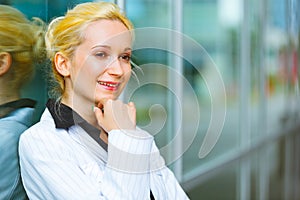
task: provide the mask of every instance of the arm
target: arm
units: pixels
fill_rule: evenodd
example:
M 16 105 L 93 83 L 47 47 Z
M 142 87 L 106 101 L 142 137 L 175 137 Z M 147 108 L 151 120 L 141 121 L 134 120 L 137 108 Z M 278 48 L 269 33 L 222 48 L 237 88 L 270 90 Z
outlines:
M 134 158 L 141 161 L 140 164 L 144 164 L 147 166 L 140 166 L 138 169 L 127 166 L 128 167 L 127 172 L 129 168 L 134 170 L 130 172 L 140 172 L 149 171 L 151 175 L 150 176 L 151 190 L 153 189 L 154 196 L 158 199 L 180 199 L 188 199 L 188 198 L 176 179 L 172 172 L 165 166 L 164 160 L 160 154 L 158 149 L 153 141 L 151 152 L 137 151 L 132 153 L 140 152 L 140 154 L 145 156 L 150 154 L 150 162 L 142 159 L 135 155 Z M 95 110 L 99 125 L 107 131 L 118 129 L 129 129 L 136 130 L 136 121 L 135 115 L 136 111 L 133 103 L 125 104 L 120 101 L 108 100 L 110 101 L 102 101 L 103 104 L 98 107 L 104 108 L 104 112 L 101 112 L 99 108 Z M 138 134 L 134 136 L 141 139 L 132 147 L 136 147 L 142 144 L 141 140 L 142 141 L 145 136 L 150 134 L 141 134 L 144 132 L 142 130 L 137 128 L 140 131 L 133 131 Z M 116 141 L 122 142 L 124 134 L 116 134 L 115 137 Z M 122 166 L 121 169 L 122 170 L 126 169 L 126 166 L 123 161 L 119 166 Z M 109 133 L 109 141 L 111 138 L 113 134 Z M 116 147 L 121 147 L 121 144 L 117 144 Z M 113 158 L 118 157 L 116 152 L 116 157 L 110 157 Z M 133 151 L 125 151 L 131 153 Z M 127 162 L 130 164 L 131 162 Z
M 114 180 L 114 184 L 118 186 L 118 188 L 122 188 L 121 190 L 131 196 L 127 197 L 123 195 L 118 197 L 116 192 L 115 187 L 107 185 L 107 189 L 110 189 L 110 192 L 115 193 L 115 195 L 111 194 L 112 199 L 147 199 L 150 197 L 150 178 L 149 169 L 150 155 L 153 139 L 153 137 L 147 133 L 143 131 L 128 131 L 114 130 L 109 132 L 108 155 L 108 159 L 106 167 L 106 172 L 104 176 L 106 180 Z

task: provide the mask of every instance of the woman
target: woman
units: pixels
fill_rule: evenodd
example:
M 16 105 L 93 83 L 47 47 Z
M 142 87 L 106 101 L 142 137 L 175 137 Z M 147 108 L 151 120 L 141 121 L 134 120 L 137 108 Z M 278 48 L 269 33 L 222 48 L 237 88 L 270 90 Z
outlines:
M 28 127 L 32 125 L 32 120 L 35 102 L 30 99 L 25 99 L 21 98 L 21 92 L 22 86 L 26 84 L 32 76 L 34 71 L 34 63 L 41 60 L 46 55 L 42 53 L 45 49 L 44 44 L 44 27 L 42 21 L 37 19 L 30 21 L 18 10 L 9 6 L 0 5 L 0 93 L 0 169 L 0 199 L 27 199 L 25 191 L 22 185 L 19 166 L 18 151 L 18 145 L 19 137 Z
M 130 78 L 131 74 L 131 66 L 130 61 L 133 35 L 131 31 L 133 27 L 129 20 L 124 16 L 114 4 L 101 2 L 79 4 L 73 9 L 68 11 L 66 15 L 53 21 L 49 26 L 46 36 L 46 44 L 49 57 L 52 61 L 52 69 L 55 79 L 58 83 L 56 90 L 59 94 L 56 100 L 49 100 L 39 123 L 30 128 L 21 136 L 19 149 L 22 179 L 30 199 L 151 199 L 188 199 L 169 169 L 166 168 L 151 135 L 136 127 L 135 119 L 136 115 L 135 107 L 132 102 L 126 104 L 117 99 Z

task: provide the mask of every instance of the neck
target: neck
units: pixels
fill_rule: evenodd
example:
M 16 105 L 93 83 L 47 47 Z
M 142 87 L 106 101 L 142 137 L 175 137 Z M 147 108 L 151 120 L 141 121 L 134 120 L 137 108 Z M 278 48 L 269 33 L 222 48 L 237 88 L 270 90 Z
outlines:
M 78 113 L 82 118 L 92 125 L 96 127 L 100 128 L 97 122 L 97 120 L 93 110 L 93 104 L 88 101 L 80 100 L 76 101 L 73 99 L 63 97 L 61 101 L 64 104 L 68 106 Z
M 20 99 L 20 96 L 17 94 L 9 93 L 2 90 L 0 90 L 0 105 Z M 10 108 L 6 107 L 0 110 L 0 118 L 4 117 L 5 116 L 10 113 L 13 109 L 14 108 Z
M 2 91 L 0 89 L 0 105 L 13 101 L 20 99 L 20 95 L 16 92 L 15 93 Z
M 20 99 L 20 90 L 14 83 L 13 78 L 10 74 L 12 73 L 8 73 L 1 76 L 0 77 L 0 105 L 13 101 Z
M 108 133 L 102 129 L 101 128 L 101 132 L 100 137 L 102 140 L 103 141 L 107 144 L 108 144 Z

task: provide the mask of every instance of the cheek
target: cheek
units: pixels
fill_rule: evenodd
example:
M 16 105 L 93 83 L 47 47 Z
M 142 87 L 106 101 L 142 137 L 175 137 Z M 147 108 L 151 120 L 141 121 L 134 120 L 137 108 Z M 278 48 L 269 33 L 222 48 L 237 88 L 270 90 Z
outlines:
M 89 74 L 91 76 L 90 78 L 97 75 L 97 74 L 101 74 L 105 70 L 105 66 L 100 62 L 94 56 L 86 54 L 82 52 L 82 54 L 78 53 L 76 55 L 76 60 L 75 60 L 77 68 L 77 71 L 79 71 L 79 75 L 81 73 Z
M 85 64 L 85 59 L 81 56 L 75 56 L 73 60 L 71 61 L 72 65 L 71 70 L 71 79 L 75 80 L 80 79 L 84 77 L 82 72 L 84 72 Z
M 124 70 L 125 74 L 124 75 L 126 82 L 126 84 L 129 80 L 131 76 L 132 70 L 131 71 L 131 66 L 128 67 Z
M 96 80 L 98 76 L 99 76 L 105 72 L 105 66 L 103 66 L 100 64 L 96 62 L 91 59 L 87 59 L 85 63 L 83 65 L 81 69 L 82 69 L 82 73 L 83 73 L 88 77 L 85 77 L 91 80 Z
M 102 70 L 98 66 L 94 65 L 86 60 L 85 62 L 81 62 L 81 66 L 77 65 L 76 67 L 77 67 L 74 71 L 73 75 L 74 75 L 72 79 L 73 79 L 73 84 L 74 84 L 76 88 L 80 89 L 85 88 L 83 89 L 90 92 L 94 90 L 96 86 L 96 82 L 97 78 L 98 77 Z M 79 64 L 80 62 L 76 63 Z

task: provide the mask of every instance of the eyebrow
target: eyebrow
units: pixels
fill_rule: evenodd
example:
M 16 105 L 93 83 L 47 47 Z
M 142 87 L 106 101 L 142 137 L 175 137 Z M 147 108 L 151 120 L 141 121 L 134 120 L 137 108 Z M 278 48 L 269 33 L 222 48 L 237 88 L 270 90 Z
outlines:
M 92 47 L 92 49 L 100 47 L 105 48 L 111 49 L 111 47 L 107 45 L 96 45 Z
M 132 51 L 132 48 L 128 47 L 123 50 L 125 51 Z
M 93 46 L 92 49 L 94 49 L 100 47 L 104 48 L 111 49 L 111 47 L 107 45 L 95 45 L 97 46 Z M 123 50 L 126 51 L 132 51 L 132 48 L 128 47 L 127 47 Z

